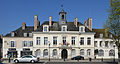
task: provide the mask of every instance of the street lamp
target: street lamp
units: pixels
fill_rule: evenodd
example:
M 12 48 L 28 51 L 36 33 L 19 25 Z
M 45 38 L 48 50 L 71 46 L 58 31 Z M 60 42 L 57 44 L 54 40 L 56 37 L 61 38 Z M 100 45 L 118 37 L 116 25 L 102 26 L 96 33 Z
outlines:
M 48 41 L 49 47 L 49 62 L 50 60 L 50 41 Z
M 114 51 L 114 63 L 115 61 L 115 45 L 113 45 Z

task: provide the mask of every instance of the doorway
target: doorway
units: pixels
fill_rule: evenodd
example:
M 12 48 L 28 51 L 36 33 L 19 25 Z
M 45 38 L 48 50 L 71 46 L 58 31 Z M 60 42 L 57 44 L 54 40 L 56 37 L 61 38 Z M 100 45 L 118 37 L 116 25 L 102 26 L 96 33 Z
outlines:
M 63 59 L 67 59 L 68 53 L 66 49 L 63 49 L 61 52 L 61 58 Z

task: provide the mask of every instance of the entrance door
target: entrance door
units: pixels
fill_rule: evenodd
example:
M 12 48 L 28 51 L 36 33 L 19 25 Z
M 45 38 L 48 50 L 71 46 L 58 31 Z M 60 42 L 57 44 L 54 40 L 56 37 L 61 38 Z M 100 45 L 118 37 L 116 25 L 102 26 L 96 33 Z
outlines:
M 61 58 L 64 59 L 64 58 L 67 59 L 67 54 L 68 54 L 66 49 L 63 49 L 61 52 Z

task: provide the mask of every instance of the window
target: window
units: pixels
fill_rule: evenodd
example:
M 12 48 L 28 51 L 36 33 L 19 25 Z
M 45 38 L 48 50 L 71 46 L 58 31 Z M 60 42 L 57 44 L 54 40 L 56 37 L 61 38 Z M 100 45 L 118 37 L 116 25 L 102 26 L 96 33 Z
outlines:
M 44 37 L 44 45 L 47 45 L 48 43 L 48 37 Z
M 102 41 L 101 40 L 99 44 L 101 45 L 98 46 L 102 47 Z
M 47 27 L 44 27 L 44 31 L 47 31 Z
M 57 55 L 57 50 L 55 48 L 53 51 L 53 57 L 56 57 Z
M 37 49 L 36 52 L 36 57 L 40 57 L 40 49 Z
M 29 37 L 32 37 L 32 33 L 29 33 Z
M 48 50 L 46 48 L 43 52 L 43 57 L 49 56 L 48 55 Z
M 99 34 L 101 35 L 98 37 L 102 38 L 103 36 L 103 34 Z
M 23 41 L 23 47 L 27 47 L 27 41 Z
M 63 27 L 63 31 L 66 31 L 66 29 L 67 28 Z
M 84 56 L 84 49 L 81 49 L 80 51 L 80 55 L 83 56 Z
M 100 56 L 104 56 L 104 51 L 102 49 L 98 51 L 98 55 Z
M 108 41 L 105 41 L 105 47 L 108 47 Z
M 57 37 L 53 37 L 53 45 L 57 45 Z
M 10 47 L 16 47 L 16 42 L 14 41 L 10 41 Z
M 64 19 L 64 15 L 62 15 L 62 19 Z
M 27 33 L 24 33 L 24 37 L 27 37 Z
M 80 40 L 80 45 L 84 45 L 84 37 L 81 37 Z
M 29 45 L 30 47 L 33 46 L 33 41 L 29 41 Z
M 72 37 L 72 45 L 75 45 L 75 37 Z
M 62 37 L 63 43 L 63 45 L 66 45 L 66 37 Z
M 97 47 L 97 41 L 94 41 L 94 46 Z
M 40 37 L 36 37 L 36 45 L 40 45 Z
M 109 52 L 109 56 L 115 56 L 115 51 L 111 49 Z
M 91 50 L 89 48 L 87 51 L 87 55 L 90 56 L 91 54 Z
M 75 49 L 72 49 L 71 51 L 72 57 L 75 57 L 76 56 L 76 52 Z
M 11 37 L 14 37 L 15 35 L 15 33 L 13 31 L 11 34 Z
M 83 30 L 83 27 L 81 27 L 81 32 L 85 32 Z
M 87 39 L 87 45 L 91 45 L 91 38 L 89 36 Z

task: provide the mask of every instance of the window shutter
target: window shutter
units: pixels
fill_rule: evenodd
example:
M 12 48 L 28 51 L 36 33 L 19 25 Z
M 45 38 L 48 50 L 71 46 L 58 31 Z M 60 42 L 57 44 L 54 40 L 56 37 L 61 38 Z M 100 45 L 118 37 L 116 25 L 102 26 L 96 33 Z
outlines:
M 11 40 L 9 43 L 9 47 L 11 47 Z
M 16 41 L 14 41 L 14 47 L 16 47 Z

